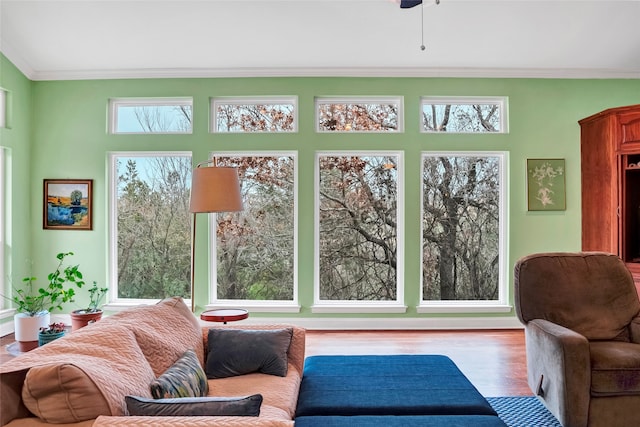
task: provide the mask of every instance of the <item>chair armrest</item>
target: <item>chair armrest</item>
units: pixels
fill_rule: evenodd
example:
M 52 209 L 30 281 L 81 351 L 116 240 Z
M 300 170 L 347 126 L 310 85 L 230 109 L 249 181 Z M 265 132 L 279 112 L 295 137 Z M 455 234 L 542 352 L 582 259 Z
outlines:
M 640 316 L 633 318 L 629 325 L 630 333 L 630 338 L 631 342 L 640 344 Z
M 550 410 L 558 418 L 562 425 L 573 426 L 586 426 L 587 422 L 590 397 L 591 369 L 589 344 L 587 339 L 580 334 L 562 326 L 542 319 L 532 319 L 525 327 L 527 362 L 528 366 L 528 382 L 532 390 L 541 396 Z

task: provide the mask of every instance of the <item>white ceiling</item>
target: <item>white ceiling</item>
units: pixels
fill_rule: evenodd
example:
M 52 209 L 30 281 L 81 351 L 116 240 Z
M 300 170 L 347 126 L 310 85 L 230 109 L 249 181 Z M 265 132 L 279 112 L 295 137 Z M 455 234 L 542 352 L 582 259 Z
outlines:
M 433 0 L 425 0 L 425 6 L 402 10 L 394 0 L 176 0 L 170 1 L 136 0 L 123 1 L 113 0 L 0 0 L 0 50 L 24 73 L 33 80 L 142 77 L 270 76 L 274 75 L 433 76 L 613 78 L 640 78 L 640 0 L 486 0 L 443 0 L 436 6 Z M 421 48 L 421 18 L 424 13 L 424 52 Z

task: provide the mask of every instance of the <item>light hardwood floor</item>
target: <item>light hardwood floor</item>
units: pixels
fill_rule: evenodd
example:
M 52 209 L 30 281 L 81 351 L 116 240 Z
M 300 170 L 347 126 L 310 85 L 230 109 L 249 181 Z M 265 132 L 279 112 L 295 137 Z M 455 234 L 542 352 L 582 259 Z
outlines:
M 338 355 L 361 354 L 442 354 L 450 357 L 485 397 L 499 396 L 517 396 L 532 395 L 526 381 L 526 362 L 524 336 L 523 330 L 429 331 L 322 331 L 308 330 L 306 336 L 306 356 L 326 354 Z M 12 336 L 0 337 L 0 364 L 12 357 L 6 351 L 6 345 L 14 341 Z

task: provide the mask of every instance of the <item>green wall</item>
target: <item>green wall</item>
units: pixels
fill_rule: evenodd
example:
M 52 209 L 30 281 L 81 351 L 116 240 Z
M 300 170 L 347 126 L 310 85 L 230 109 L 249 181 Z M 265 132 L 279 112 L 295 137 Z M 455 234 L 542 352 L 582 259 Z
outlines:
M 10 291 L 11 283 L 19 284 L 23 272 L 27 271 L 28 265 L 27 261 L 31 255 L 31 217 L 33 213 L 30 201 L 30 193 L 39 191 L 38 185 L 32 186 L 31 175 L 32 109 L 32 84 L 13 64 L 0 53 L 0 88 L 7 91 L 8 114 L 7 123 L 7 128 L 0 128 L 0 146 L 4 149 L 10 166 L 5 175 L 7 186 L 5 193 L 7 204 L 5 215 L 7 221 L 10 226 L 6 232 L 5 257 L 6 275 L 11 278 L 4 277 L 5 289 L 0 289 L 0 299 Z M 0 312 L 0 319 L 5 320 Z M 10 315 L 6 320 L 12 320 Z M 5 306 L 9 302 L 5 300 Z
M 508 258 L 509 274 L 518 257 L 534 252 L 580 250 L 580 157 L 578 120 L 607 108 L 640 103 L 640 80 L 489 79 L 449 78 L 250 78 L 45 81 L 28 82 L 5 59 L 0 85 L 13 91 L 15 127 L 3 131 L 3 144 L 14 149 L 14 168 L 21 171 L 14 181 L 13 213 L 20 213 L 12 225 L 14 237 L 20 235 L 14 255 L 30 254 L 39 269 L 34 270 L 38 278 L 46 274 L 55 254 L 60 251 L 72 251 L 89 279 L 105 284 L 107 275 L 107 210 L 106 153 L 110 151 L 149 150 L 192 151 L 194 163 L 206 159 L 209 151 L 262 150 L 298 150 L 299 167 L 299 300 L 302 306 L 301 317 L 320 317 L 309 312 L 313 302 L 314 156 L 315 150 L 402 150 L 405 157 L 405 302 L 409 307 L 407 314 L 387 316 L 410 318 L 436 315 L 416 314 L 415 307 L 419 302 L 420 254 L 420 152 L 430 150 L 496 150 L 509 152 L 509 215 Z M 425 96 L 507 96 L 509 100 L 509 133 L 498 135 L 436 135 L 419 133 L 419 98 Z M 319 134 L 314 131 L 314 96 L 347 96 L 352 95 L 404 96 L 405 130 L 402 134 Z M 213 96 L 255 96 L 294 95 L 298 97 L 300 115 L 298 134 L 208 134 L 209 98 Z M 190 95 L 194 100 L 194 132 L 190 135 L 111 135 L 106 132 L 107 104 L 110 97 L 165 97 Z M 94 180 L 94 231 L 42 230 L 42 182 L 43 178 L 90 178 Z M 567 210 L 555 212 L 527 212 L 525 193 L 525 162 L 527 158 L 566 158 Z M 199 249 L 196 276 L 203 281 L 206 277 L 206 251 Z M 206 247 L 206 223 L 203 215 L 199 220 L 198 248 Z M 12 259 L 14 282 L 27 273 L 20 263 Z M 208 300 L 204 287 L 197 287 L 196 300 L 201 308 Z

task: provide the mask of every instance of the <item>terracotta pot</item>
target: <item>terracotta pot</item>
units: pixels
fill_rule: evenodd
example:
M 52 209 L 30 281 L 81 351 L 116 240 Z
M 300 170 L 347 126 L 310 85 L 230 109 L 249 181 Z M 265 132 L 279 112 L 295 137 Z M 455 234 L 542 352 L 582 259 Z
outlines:
M 71 313 L 72 331 L 75 331 L 81 328 L 97 321 L 101 319 L 103 313 L 101 309 L 95 312 L 88 313 L 83 310 L 76 310 Z
M 14 317 L 14 322 L 15 338 L 18 343 L 19 350 L 22 352 L 30 351 L 38 346 L 38 337 L 41 327 L 47 327 L 50 323 L 50 314 L 48 311 L 39 313 L 34 316 L 30 316 L 26 313 L 17 313 Z

